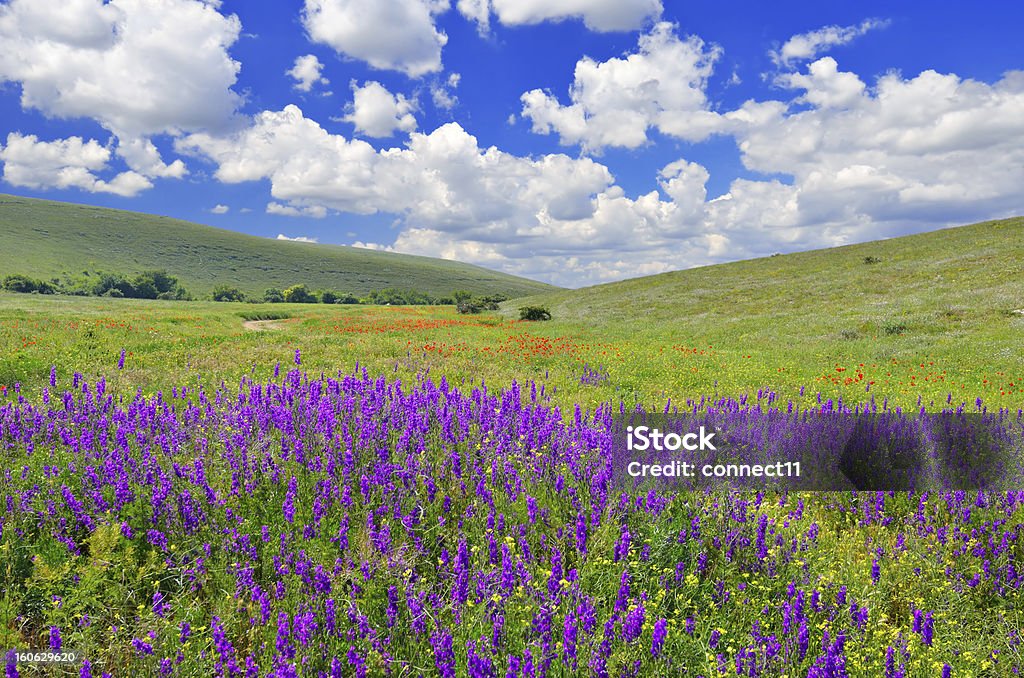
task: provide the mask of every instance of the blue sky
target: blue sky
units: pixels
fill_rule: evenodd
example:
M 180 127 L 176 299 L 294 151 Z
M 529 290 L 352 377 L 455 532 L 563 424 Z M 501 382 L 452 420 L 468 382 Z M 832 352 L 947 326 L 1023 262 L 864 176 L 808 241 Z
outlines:
M 282 235 L 457 259 L 572 287 L 698 265 L 867 240 L 1022 213 L 1019 188 L 1024 181 L 1024 53 L 1018 44 L 1024 9 L 1005 2 L 967 7 L 960 3 L 664 3 L 660 0 L 312 0 L 271 3 L 186 0 L 74 0 L 65 3 L 12 0 L 0 4 L 0 151 L 1 191 L 168 215 L 267 237 Z

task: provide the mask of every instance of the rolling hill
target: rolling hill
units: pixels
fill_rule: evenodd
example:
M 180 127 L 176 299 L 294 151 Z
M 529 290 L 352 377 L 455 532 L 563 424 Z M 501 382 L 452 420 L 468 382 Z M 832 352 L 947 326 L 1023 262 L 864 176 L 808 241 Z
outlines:
M 1024 338 L 1024 218 L 1018 217 L 866 243 L 695 268 L 573 290 L 558 291 L 504 304 L 506 314 L 527 303 L 547 306 L 556 320 L 583 324 L 608 333 L 628 332 L 636 336 L 674 336 L 693 343 L 758 347 L 769 350 L 820 355 L 844 353 L 856 346 L 882 357 L 924 351 L 963 353 L 970 341 L 970 351 L 1017 352 L 1006 358 L 1020 364 Z
M 0 194 L 0 275 L 18 273 L 45 279 L 93 271 L 133 273 L 148 269 L 165 269 L 195 295 L 206 295 L 218 284 L 232 285 L 251 295 L 260 295 L 266 289 L 303 283 L 314 289 L 331 289 L 359 294 L 390 287 L 444 296 L 461 288 L 477 294 L 506 294 L 512 298 L 557 289 L 550 285 L 454 261 L 341 246 L 272 240 L 166 217 L 119 210 Z

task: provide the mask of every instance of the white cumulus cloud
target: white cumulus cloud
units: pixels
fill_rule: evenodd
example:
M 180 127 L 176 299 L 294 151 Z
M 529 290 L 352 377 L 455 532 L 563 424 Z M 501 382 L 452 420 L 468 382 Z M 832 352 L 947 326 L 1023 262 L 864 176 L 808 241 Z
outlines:
M 308 237 L 304 236 L 290 237 L 283 234 L 279 234 L 276 236 L 276 240 L 309 243 L 315 244 L 319 242 L 317 238 Z
M 721 129 L 723 120 L 710 110 L 705 93 L 706 82 L 720 53 L 720 48 L 707 45 L 695 35 L 681 41 L 673 24 L 661 22 L 640 37 L 636 51 L 624 57 L 597 62 L 587 56 L 577 62 L 567 105 L 561 104 L 555 95 L 535 88 L 521 96 L 523 117 L 531 120 L 533 132 L 558 134 L 563 145 L 581 144 L 585 149 L 596 150 L 609 146 L 636 148 L 648 140 L 647 131 L 652 128 L 688 140 L 700 140 Z
M 796 61 L 809 60 L 834 46 L 843 45 L 848 43 L 872 30 L 888 26 L 889 21 L 872 18 L 865 20 L 859 24 L 843 27 L 832 25 L 802 34 L 795 35 L 788 39 L 778 50 L 771 52 L 772 59 L 779 65 L 788 66 Z
M 85 141 L 77 136 L 51 141 L 40 141 L 34 134 L 26 136 L 13 132 L 8 134 L 6 145 L 0 148 L 0 161 L 4 162 L 3 179 L 12 185 L 36 189 L 57 188 L 62 189 L 75 188 L 94 193 L 109 193 L 129 197 L 151 187 L 151 182 L 145 177 L 133 171 L 120 172 L 108 181 L 100 178 L 97 173 L 106 170 L 111 156 L 111 151 L 94 140 Z
M 266 213 L 276 215 L 294 217 L 324 218 L 327 213 L 326 208 L 320 205 L 302 206 L 288 205 L 275 202 L 270 202 L 266 207 Z M 279 235 L 277 239 L 290 239 Z M 291 240 L 302 240 L 302 238 L 291 238 Z
M 229 206 L 221 204 L 217 204 L 212 208 L 210 208 L 210 212 L 216 214 L 224 214 L 229 212 L 230 208 Z
M 232 90 L 240 65 L 227 54 L 240 32 L 238 17 L 219 14 L 216 3 L 197 0 L 72 0 L 60 3 L 12 0 L 0 8 L 0 81 L 17 82 L 21 88 L 21 105 L 51 117 L 71 119 L 80 117 L 91 118 L 118 137 L 117 152 L 135 173 L 148 177 L 182 177 L 187 171 L 180 159 L 166 164 L 149 138 L 156 135 L 225 128 L 241 99 Z M 141 190 L 142 183 L 130 177 L 118 190 Z
M 710 76 L 711 51 L 693 38 L 683 42 L 664 29 L 653 29 L 644 38 L 657 36 L 668 53 L 688 56 L 687 78 L 662 81 L 663 74 L 679 73 L 679 59 L 651 66 L 643 49 L 616 61 L 607 74 L 595 63 L 587 64 L 612 101 L 578 95 L 568 107 L 579 106 L 585 111 L 580 131 L 554 126 L 588 148 L 638 145 L 652 127 L 683 138 L 701 138 L 708 128 L 735 139 L 741 160 L 753 176 L 732 181 L 725 195 L 708 196 L 709 170 L 685 156 L 665 165 L 651 179 L 651 190 L 628 196 L 607 167 L 591 157 L 554 154 L 525 157 L 482 145 L 458 123 L 448 123 L 428 132 L 411 132 L 404 145 L 378 150 L 364 141 L 330 133 L 295 106 L 260 113 L 240 132 L 192 134 L 178 142 L 179 151 L 202 155 L 216 164 L 216 178 L 228 183 L 269 180 L 275 203 L 267 211 L 303 215 L 328 211 L 396 215 L 397 236 L 386 229 L 360 246 L 458 259 L 567 285 L 579 285 L 776 252 L 832 246 L 1013 214 L 1020 211 L 1019 190 L 1024 180 L 1024 72 L 1014 70 L 992 84 L 927 70 L 911 78 L 892 72 L 869 84 L 828 56 L 811 62 L 798 72 L 777 76 L 783 100 L 748 101 L 734 110 L 716 114 L 698 82 Z M 676 130 L 671 124 L 694 114 L 712 116 L 713 124 Z M 640 116 L 623 130 L 607 121 Z M 592 80 L 576 78 L 585 91 Z M 620 83 L 620 94 L 609 83 Z
M 324 85 L 329 84 L 329 80 L 321 75 L 323 65 L 315 55 L 307 54 L 296 58 L 292 68 L 285 73 L 296 81 L 292 87 L 302 92 L 308 92 L 312 90 L 315 85 L 320 84 Z
M 448 0 L 305 0 L 302 20 L 310 39 L 317 43 L 326 44 L 341 54 L 367 63 L 374 68 L 401 71 L 413 78 L 441 70 L 441 51 L 448 37 L 435 26 L 434 16 L 450 9 Z
M 416 129 L 416 120 L 412 113 L 416 108 L 416 103 L 407 99 L 401 94 L 393 94 L 379 82 L 371 81 L 359 86 L 354 80 L 351 84 L 353 95 L 353 101 L 347 108 L 343 120 L 353 124 L 357 133 L 366 136 L 380 138 L 392 136 L 396 131 L 410 132 Z
M 458 104 L 458 98 L 454 92 L 461 80 L 461 75 L 458 73 L 450 73 L 447 79 L 443 82 L 437 81 L 433 82 L 430 87 L 431 97 L 435 107 L 439 110 L 450 111 Z

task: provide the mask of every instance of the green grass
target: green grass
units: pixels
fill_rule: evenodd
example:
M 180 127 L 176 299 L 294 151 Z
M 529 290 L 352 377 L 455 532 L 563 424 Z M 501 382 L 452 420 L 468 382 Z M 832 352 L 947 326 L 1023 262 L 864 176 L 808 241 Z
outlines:
M 721 388 L 727 392 L 797 383 L 847 386 L 845 379 L 854 377 L 862 397 L 868 381 L 876 381 L 875 392 L 907 396 L 918 393 L 939 394 L 946 389 L 982 395 L 1009 394 L 1020 403 L 1024 374 L 1024 218 L 1019 217 L 881 241 L 704 267 L 510 301 L 503 305 L 504 315 L 514 318 L 520 305 L 546 306 L 563 325 L 580 327 L 597 336 L 626 339 L 639 346 L 672 344 L 713 350 L 723 364 L 749 363 L 740 375 L 735 369 L 719 370 Z M 641 381 L 668 379 L 658 364 L 641 375 Z
M 82 275 L 84 271 L 133 273 L 148 269 L 167 269 L 194 295 L 207 295 L 219 283 L 236 287 L 247 294 L 260 296 L 269 287 L 284 288 L 301 282 L 313 289 L 332 289 L 359 295 L 390 287 L 419 291 L 438 296 L 462 289 L 478 294 L 504 294 L 514 297 L 555 289 L 549 285 L 453 261 L 340 246 L 271 240 L 161 216 L 0 194 L 0 275 L 19 273 L 42 279 Z
M 934 409 L 980 397 L 990 406 L 1020 407 L 1024 402 L 1024 315 L 1012 312 L 1024 307 L 1022 219 L 1014 219 L 869 244 L 698 269 L 506 303 L 502 313 L 459 317 L 451 307 L 382 307 L 151 301 L 0 294 L 0 342 L 11 348 L 0 357 L 0 384 L 39 390 L 55 364 L 62 373 L 90 369 L 123 386 L 150 392 L 190 378 L 230 381 L 250 372 L 264 378 L 276 362 L 288 365 L 299 348 L 306 368 L 330 372 L 359 366 L 408 379 L 424 374 L 467 383 L 536 380 L 565 405 L 626 401 L 654 407 L 704 395 L 741 396 L 768 387 L 787 399 L 808 404 L 820 393 L 852 402 L 888 398 L 890 403 Z M 549 305 L 555 318 L 547 323 L 514 320 L 522 303 Z M 259 333 L 242 327 L 244 320 L 280 319 Z M 115 370 L 121 348 L 129 352 L 126 370 Z M 604 376 L 590 384 L 581 379 L 586 368 Z M 882 261 L 865 265 L 864 256 L 875 256 Z

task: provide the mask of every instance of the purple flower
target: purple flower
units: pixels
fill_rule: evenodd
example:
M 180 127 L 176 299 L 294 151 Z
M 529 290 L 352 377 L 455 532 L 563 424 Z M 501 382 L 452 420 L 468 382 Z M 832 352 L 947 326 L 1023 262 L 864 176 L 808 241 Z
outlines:
M 118 362 L 118 369 L 123 370 L 125 362 L 126 350 L 122 348 L 120 354 Z
M 160 592 L 156 591 L 153 596 L 153 601 L 152 605 L 154 613 L 159 617 L 164 617 L 170 606 L 165 600 L 165 596 Z
M 579 628 L 577 618 L 570 612 L 566 617 L 564 621 L 563 634 L 563 658 L 570 666 L 575 666 L 577 658 L 577 641 Z
M 644 606 L 640 604 L 626 614 L 622 628 L 623 638 L 627 643 L 635 640 L 640 637 L 645 619 L 645 611 Z
M 279 612 L 276 638 L 275 641 L 275 647 L 278 653 L 284 658 L 289 659 L 294 658 L 295 650 L 291 641 L 291 637 L 289 625 L 289 616 L 285 611 Z
M 927 646 L 931 646 L 933 641 L 934 625 L 933 613 L 929 611 L 925 616 L 922 622 L 921 629 L 922 641 Z
M 660 655 L 663 648 L 665 639 L 667 635 L 667 619 L 661 618 L 655 622 L 652 634 L 652 645 L 651 652 L 652 656 L 656 658 Z
M 349 664 L 354 667 L 355 671 L 354 675 L 358 678 L 363 678 L 367 675 L 365 662 L 361 656 L 359 655 L 354 646 L 350 646 L 346 656 Z
M 431 643 L 434 653 L 435 665 L 442 678 L 455 678 L 455 656 L 453 651 L 452 638 L 451 634 L 446 631 L 440 631 L 431 636 Z
M 153 646 L 149 643 L 137 638 L 133 638 L 130 644 L 138 653 L 145 655 L 153 655 Z

